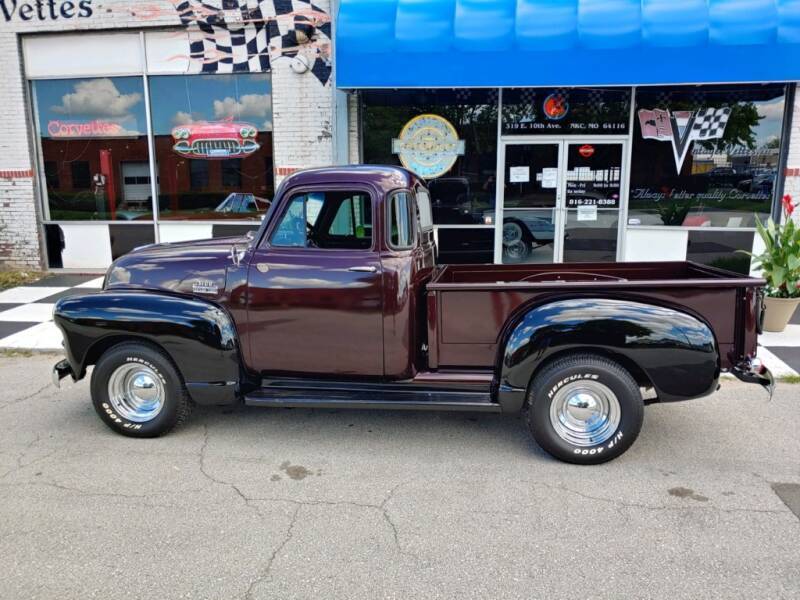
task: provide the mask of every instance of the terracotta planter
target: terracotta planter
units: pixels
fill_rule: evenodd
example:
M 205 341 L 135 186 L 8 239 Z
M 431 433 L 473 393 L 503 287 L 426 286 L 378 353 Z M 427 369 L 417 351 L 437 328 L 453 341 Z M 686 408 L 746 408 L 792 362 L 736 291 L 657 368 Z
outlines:
M 800 298 L 786 298 L 764 297 L 765 309 L 764 330 L 771 332 L 782 332 L 786 327 L 800 302 Z

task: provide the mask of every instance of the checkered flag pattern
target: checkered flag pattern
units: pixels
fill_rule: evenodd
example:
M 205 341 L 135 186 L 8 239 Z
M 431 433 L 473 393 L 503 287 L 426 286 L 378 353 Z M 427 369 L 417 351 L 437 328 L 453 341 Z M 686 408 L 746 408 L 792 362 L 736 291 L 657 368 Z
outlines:
M 469 102 L 471 95 L 471 90 L 467 89 L 459 89 L 455 91 L 455 96 L 457 103 L 462 104 L 466 104 Z
M 263 72 L 269 70 L 271 61 L 284 56 L 292 57 L 298 54 L 302 45 L 298 38 L 298 31 L 316 36 L 318 43 L 309 43 L 309 47 L 314 49 L 311 71 L 324 86 L 332 75 L 329 58 L 320 51 L 320 45 L 330 49 L 331 25 L 326 13 L 307 0 L 181 0 L 174 5 L 183 25 L 190 29 L 189 55 L 203 73 Z
M 693 132 L 693 138 L 699 140 L 719 139 L 723 137 L 726 125 L 731 113 L 731 109 L 727 106 L 722 108 L 708 108 L 697 111 L 692 128 Z
M 592 88 L 585 92 L 585 105 L 588 109 L 588 114 L 594 118 L 599 118 L 603 113 L 606 106 L 605 104 L 606 96 L 604 90 Z
M 530 105 L 535 104 L 537 89 L 526 88 L 524 89 L 519 89 L 513 90 L 516 92 L 517 98 L 516 102 L 510 101 L 506 103 L 510 104 L 513 103 L 517 104 Z

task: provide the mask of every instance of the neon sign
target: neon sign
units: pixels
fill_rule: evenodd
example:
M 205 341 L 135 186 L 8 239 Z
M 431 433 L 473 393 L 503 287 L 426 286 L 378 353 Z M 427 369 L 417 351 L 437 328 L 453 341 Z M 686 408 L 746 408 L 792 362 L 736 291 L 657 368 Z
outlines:
M 135 134 L 127 131 L 118 123 L 99 120 L 88 121 L 73 121 L 51 120 L 47 126 L 47 130 L 51 138 L 79 138 L 102 137 L 130 137 Z

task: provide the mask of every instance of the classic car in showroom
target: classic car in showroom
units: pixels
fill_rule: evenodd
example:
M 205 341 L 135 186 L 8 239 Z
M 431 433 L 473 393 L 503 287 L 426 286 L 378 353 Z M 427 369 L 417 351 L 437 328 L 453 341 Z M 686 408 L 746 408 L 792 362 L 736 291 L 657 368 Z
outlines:
M 180 155 L 188 158 L 207 159 L 223 159 L 247 156 L 257 151 L 261 147 L 257 141 L 258 129 L 252 124 L 227 120 L 228 121 L 208 122 L 204 121 L 178 126 L 172 129 L 171 135 L 175 141 L 173 150 Z

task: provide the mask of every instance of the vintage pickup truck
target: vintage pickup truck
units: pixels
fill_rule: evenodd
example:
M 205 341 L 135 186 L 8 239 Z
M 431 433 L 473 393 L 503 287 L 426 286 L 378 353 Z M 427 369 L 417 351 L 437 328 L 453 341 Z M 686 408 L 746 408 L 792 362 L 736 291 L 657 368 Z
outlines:
M 722 370 L 772 389 L 772 376 L 754 357 L 763 313 L 760 289 L 765 281 L 686 262 L 652 263 L 437 266 L 429 195 L 421 179 L 396 167 L 360 166 L 307 170 L 285 179 L 258 231 L 245 237 L 149 245 L 119 258 L 110 267 L 101 293 L 59 300 L 54 319 L 64 334 L 66 358 L 54 367 L 54 380 L 83 378 L 92 364 L 91 395 L 98 414 L 111 429 L 133 437 L 161 436 L 186 419 L 193 404 L 244 404 L 271 407 L 328 407 L 522 412 L 537 442 L 556 458 L 586 465 L 618 457 L 634 442 L 642 425 L 645 402 L 686 400 L 715 392 Z

